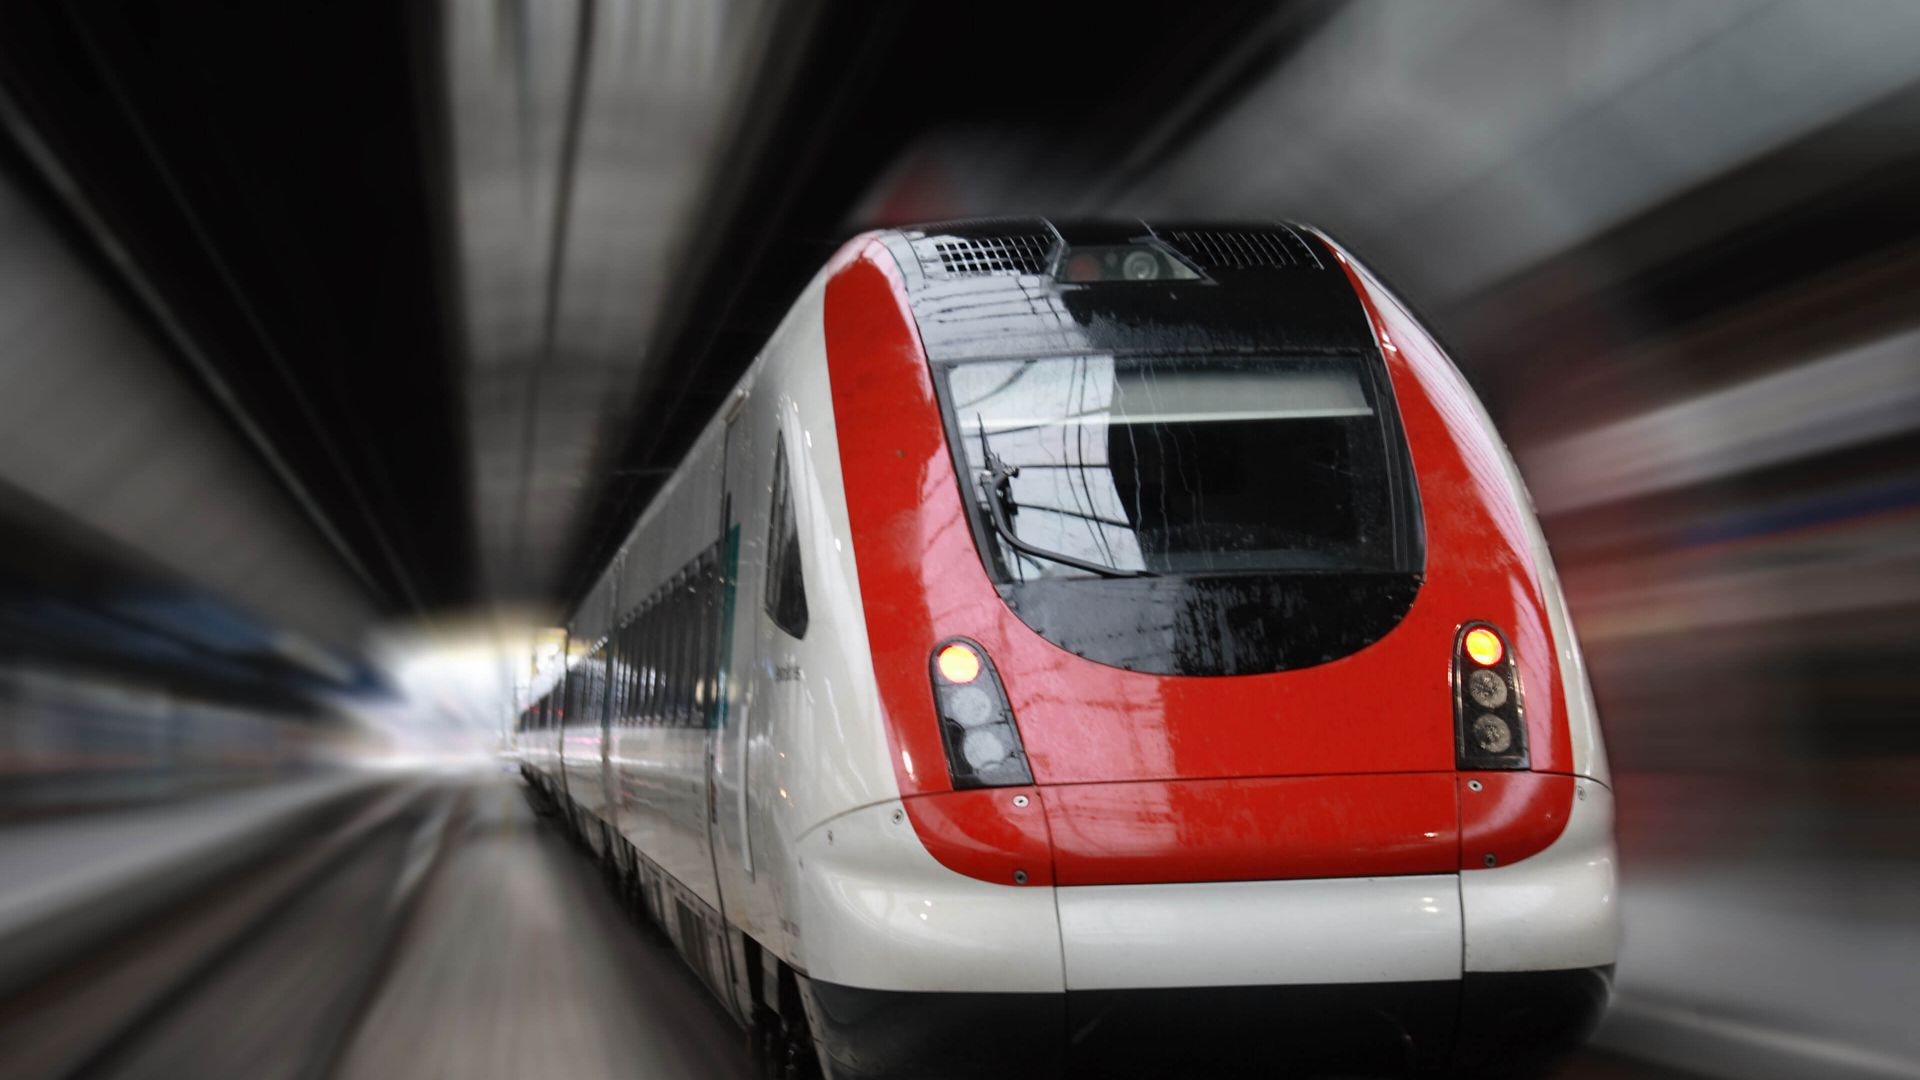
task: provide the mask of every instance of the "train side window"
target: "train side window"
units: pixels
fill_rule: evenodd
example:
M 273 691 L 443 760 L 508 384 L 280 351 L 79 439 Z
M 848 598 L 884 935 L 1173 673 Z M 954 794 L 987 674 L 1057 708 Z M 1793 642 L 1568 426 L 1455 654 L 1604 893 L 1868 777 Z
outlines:
M 604 653 L 600 646 L 590 651 L 585 661 L 583 687 L 583 721 L 597 727 L 604 710 L 604 685 L 601 674 Z
M 578 687 L 573 715 L 579 725 L 596 724 L 598 717 L 598 709 L 594 681 L 594 653 L 590 650 L 581 659 L 578 669 Z
M 709 554 L 709 578 L 712 601 L 712 620 L 709 635 L 711 658 L 708 674 L 710 704 L 709 713 L 716 721 L 720 715 L 721 672 L 725 664 L 725 654 L 729 643 L 724 638 L 727 590 L 721 563 L 721 550 L 717 545 Z
M 637 664 L 639 671 L 638 716 L 637 723 L 643 726 L 651 726 L 655 677 L 652 659 L 653 645 L 655 637 L 651 603 L 642 607 L 639 619 L 640 635 L 637 647 Z
M 646 684 L 643 698 L 644 724 L 651 727 L 659 726 L 660 674 L 659 656 L 661 636 L 659 626 L 659 612 L 658 595 L 649 599 L 643 618 L 646 626 L 642 653 Z
M 606 715 L 608 690 L 606 675 L 607 650 L 604 642 L 589 653 L 588 682 L 587 687 L 590 713 L 584 718 L 597 728 Z
M 690 569 L 684 571 L 679 591 L 680 601 L 680 634 L 682 641 L 678 703 L 680 724 L 685 727 L 697 727 L 694 688 L 698 663 L 699 642 L 698 627 L 699 616 L 697 583 Z
M 644 671 L 641 660 L 641 647 L 644 640 L 644 625 L 637 610 L 630 626 L 627 653 L 627 662 L 630 674 L 629 715 L 629 725 L 638 726 L 642 721 L 642 713 L 644 682 Z
M 610 635 L 606 652 L 606 674 L 609 690 L 608 722 L 610 727 L 623 725 L 626 705 L 625 680 L 625 667 L 623 657 L 624 633 L 617 627 Z
M 624 666 L 621 659 L 622 634 L 617 627 L 610 633 L 605 652 L 605 677 L 608 688 L 607 693 L 608 701 L 607 714 L 609 727 L 617 727 L 623 723 L 625 703 L 624 680 Z
M 809 616 L 803 581 L 797 523 L 793 510 L 793 500 L 784 436 L 777 441 L 771 495 L 768 538 L 766 546 L 767 572 L 764 609 L 776 626 L 795 638 L 804 638 L 808 624 Z
M 635 620 L 637 634 L 634 653 L 634 663 L 636 670 L 635 723 L 639 726 L 646 726 L 649 722 L 649 698 L 651 687 L 651 680 L 649 664 L 649 645 L 651 640 L 649 610 L 644 601 Z
M 656 593 L 649 614 L 650 623 L 649 662 L 652 687 L 649 693 L 649 724 L 656 727 L 665 725 L 666 656 L 668 641 L 668 635 L 665 623 L 665 594 Z
M 628 622 L 619 630 L 615 655 L 615 674 L 619 690 L 617 699 L 619 704 L 615 721 L 621 726 L 628 726 L 632 723 L 634 692 L 634 666 L 632 660 L 632 648 L 636 627 L 634 623 Z
M 652 636 L 650 613 L 644 602 L 635 619 L 636 635 L 634 646 L 634 660 L 636 685 L 634 708 L 636 726 L 646 726 L 649 722 L 651 679 L 649 658 Z
M 675 727 L 685 726 L 681 704 L 681 693 L 684 683 L 683 669 L 685 648 L 684 606 L 681 585 L 676 574 L 665 598 L 665 622 L 668 640 L 666 671 L 666 724 Z
M 699 697 L 701 710 L 700 723 L 710 728 L 716 715 L 720 645 L 721 599 L 715 553 L 710 548 L 701 558 L 699 578 L 703 593 L 702 654 Z
M 623 650 L 623 668 L 626 686 L 626 723 L 630 726 L 637 724 L 639 692 L 639 671 L 637 656 L 640 626 L 637 617 L 626 628 Z
M 700 597 L 696 578 L 691 567 L 684 574 L 681 590 L 682 602 L 681 631 L 684 638 L 682 656 L 680 706 L 682 726 L 698 727 L 695 687 L 699 662 L 700 645 L 699 641 Z
M 655 687 L 653 697 L 653 723 L 657 726 L 670 726 L 670 665 L 672 638 L 669 616 L 671 608 L 669 592 L 661 591 L 655 597 L 653 658 Z
M 708 591 L 703 560 L 698 555 L 690 569 L 689 582 L 693 617 L 691 623 L 690 636 L 694 659 L 689 680 L 690 726 L 705 727 L 706 709 L 705 676 L 707 664 L 708 647 L 706 633 Z
M 670 643 L 668 666 L 668 703 L 667 707 L 668 723 L 676 728 L 686 726 L 682 702 L 686 648 L 685 607 L 682 583 L 676 574 L 667 598 L 668 635 Z

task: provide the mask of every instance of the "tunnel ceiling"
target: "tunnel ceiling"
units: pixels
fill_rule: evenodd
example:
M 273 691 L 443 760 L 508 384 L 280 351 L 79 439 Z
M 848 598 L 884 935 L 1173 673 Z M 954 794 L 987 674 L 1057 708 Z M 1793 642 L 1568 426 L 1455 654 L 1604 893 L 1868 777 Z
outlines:
M 283 461 L 315 526 L 334 535 L 335 551 L 381 608 L 402 610 L 459 600 L 470 586 L 472 550 L 456 418 L 445 406 L 456 376 L 432 240 L 435 145 L 421 102 L 414 23 L 399 5 L 340 5 L 303 19 L 284 17 L 285 6 L 82 3 L 12 6 L 0 18 L 0 56 L 16 142 L 26 144 L 21 180 L 49 186 L 31 152 L 44 151 L 74 190 L 48 190 L 46 202 L 160 339 L 173 324 L 181 369 L 260 450 Z M 207 367 L 195 369 L 178 342 L 190 342 Z
M 1139 164 L 1138 134 L 1264 57 L 1316 6 L 1218 5 L 1170 21 L 1164 11 L 1109 10 L 1096 23 L 1063 11 L 933 5 L 607 2 L 295 5 L 79 1 L 0 12 L 0 74 L 11 141 L 5 165 L 263 459 L 379 608 L 395 614 L 489 600 L 568 604 L 609 554 L 811 273 L 854 226 L 918 206 L 875 193 L 915 188 L 898 166 L 926 132 L 969 126 L 1055 136 L 1026 143 L 1049 175 L 1084 178 Z
M 1511 43 L 1585 40 L 1574 16 L 1530 7 L 1457 13 L 1387 4 L 1106 5 L 1096 21 L 1073 5 L 711 2 L 652 0 L 316 5 L 78 1 L 0 10 L 0 164 L 261 461 L 372 605 L 389 614 L 495 600 L 563 608 L 579 597 L 806 281 L 836 245 L 864 225 L 997 212 L 1219 216 L 1311 215 L 1371 256 L 1452 332 L 1495 412 L 1559 366 L 1528 362 L 1567 310 L 1619 337 L 1695 320 L 1767 286 L 1760 273 L 1830 249 L 1836 264 L 1865 257 L 1862 238 L 1905 250 L 1912 156 L 1878 133 L 1909 126 L 1919 92 L 1892 32 L 1868 38 L 1764 4 L 1743 20 L 1673 12 L 1650 41 L 1568 58 Z M 1769 103 L 1747 127 L 1646 119 L 1733 93 Z M 1786 44 L 1847 78 L 1783 81 L 1762 62 Z M 1686 151 L 1644 164 L 1646 132 L 1684 129 Z M 1529 418 L 1498 416 L 1525 442 Z

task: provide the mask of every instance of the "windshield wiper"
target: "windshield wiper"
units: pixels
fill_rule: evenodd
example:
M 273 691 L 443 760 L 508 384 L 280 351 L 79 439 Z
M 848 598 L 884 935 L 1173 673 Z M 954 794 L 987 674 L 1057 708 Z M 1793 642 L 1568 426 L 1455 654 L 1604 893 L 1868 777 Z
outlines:
M 1008 465 L 991 450 L 983 420 L 979 423 L 979 433 L 986 469 L 984 478 L 987 482 L 985 498 L 988 519 L 1002 540 L 1015 550 L 1027 555 L 1080 569 L 1100 576 L 1116 578 L 1154 577 L 1150 571 L 1124 569 L 1082 559 L 1036 546 L 1019 538 L 1012 529 L 1010 517 L 1018 508 L 1011 491 L 1011 479 L 1019 474 L 1018 467 Z

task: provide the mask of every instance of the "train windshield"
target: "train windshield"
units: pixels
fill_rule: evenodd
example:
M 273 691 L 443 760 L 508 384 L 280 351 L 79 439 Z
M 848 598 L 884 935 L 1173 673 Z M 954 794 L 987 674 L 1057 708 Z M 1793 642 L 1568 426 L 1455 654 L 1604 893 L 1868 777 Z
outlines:
M 1422 560 L 1417 503 L 1402 440 L 1378 362 L 1359 354 L 1307 356 L 1068 356 L 962 362 L 941 367 L 949 434 L 965 467 L 975 525 L 995 577 L 1005 583 L 1054 578 L 1339 572 L 1418 573 Z

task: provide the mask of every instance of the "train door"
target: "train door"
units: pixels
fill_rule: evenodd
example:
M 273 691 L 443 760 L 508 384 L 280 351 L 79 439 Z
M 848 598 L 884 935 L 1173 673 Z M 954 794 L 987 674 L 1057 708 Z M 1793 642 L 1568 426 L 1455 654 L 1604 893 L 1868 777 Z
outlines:
M 748 777 L 753 707 L 750 673 L 757 659 L 756 635 L 742 593 L 752 591 L 751 575 L 743 571 L 753 560 L 743 558 L 743 524 L 758 501 L 755 485 L 756 455 L 747 408 L 748 394 L 741 389 L 729 406 L 723 453 L 718 561 L 720 611 L 718 681 L 709 760 L 709 827 L 716 874 L 735 920 L 750 924 L 734 909 L 749 890 L 756 871 L 748 826 Z

